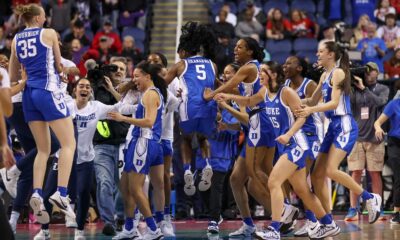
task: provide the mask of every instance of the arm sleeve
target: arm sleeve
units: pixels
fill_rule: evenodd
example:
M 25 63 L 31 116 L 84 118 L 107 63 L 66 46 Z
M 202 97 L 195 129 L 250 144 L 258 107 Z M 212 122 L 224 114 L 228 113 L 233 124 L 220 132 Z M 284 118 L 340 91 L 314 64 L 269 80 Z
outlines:
M 365 93 L 368 99 L 369 98 L 375 104 L 380 107 L 385 105 L 387 103 L 389 95 L 389 88 L 385 86 L 382 86 L 377 93 L 375 93 L 371 91 L 367 88 L 365 89 Z

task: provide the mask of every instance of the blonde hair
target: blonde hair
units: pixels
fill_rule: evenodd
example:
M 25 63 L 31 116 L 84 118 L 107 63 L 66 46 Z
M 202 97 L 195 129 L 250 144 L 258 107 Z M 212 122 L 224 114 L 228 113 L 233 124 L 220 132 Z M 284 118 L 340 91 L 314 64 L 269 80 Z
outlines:
M 32 20 L 35 16 L 39 16 L 41 14 L 41 10 L 42 8 L 40 5 L 32 3 L 33 4 L 23 5 L 18 5 L 14 10 L 16 14 L 17 15 L 23 18 L 23 20 L 27 23 L 32 21 Z

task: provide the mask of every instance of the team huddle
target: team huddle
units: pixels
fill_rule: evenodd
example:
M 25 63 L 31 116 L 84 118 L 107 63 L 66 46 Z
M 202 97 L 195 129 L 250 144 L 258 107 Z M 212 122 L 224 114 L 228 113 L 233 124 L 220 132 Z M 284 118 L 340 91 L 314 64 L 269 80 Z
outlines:
M 318 239 L 334 236 L 341 233 L 331 214 L 329 189 L 326 183 L 327 177 L 350 189 L 366 202 L 369 223 L 374 223 L 379 217 L 382 199 L 379 195 L 366 191 L 347 174 L 338 169 L 340 163 L 351 151 L 358 135 L 358 129 L 350 108 L 350 77 L 348 55 L 333 41 L 320 42 L 317 54 L 319 67 L 325 69 L 320 79 L 309 79 L 303 76 L 308 66 L 305 60 L 296 56 L 289 57 L 283 66 L 273 61 L 261 64 L 264 54 L 257 41 L 251 38 L 243 38 L 237 41 L 234 51 L 235 62 L 226 66 L 233 74 L 222 82 L 217 80 L 220 71 L 213 62 L 217 40 L 212 31 L 202 24 L 189 22 L 183 26 L 177 51 L 181 60 L 167 70 L 162 66 L 148 62 L 143 62 L 134 67 L 133 84 L 138 97 L 117 99 L 115 105 L 106 105 L 92 98 L 92 82 L 84 77 L 75 82 L 74 99 L 66 94 L 60 75 L 67 71 L 68 61 L 61 57 L 57 35 L 54 30 L 42 28 L 45 18 L 43 9 L 34 4 L 16 8 L 26 23 L 26 28 L 14 37 L 9 67 L 9 81 L 21 84 L 23 115 L 35 142 L 37 150 L 34 163 L 30 168 L 15 170 L 15 166 L 7 170 L 11 176 L 14 172 L 33 171 L 33 193 L 29 202 L 42 229 L 34 239 L 50 239 L 49 225 L 51 205 L 56 206 L 69 218 L 76 219 L 75 240 L 84 240 L 84 227 L 90 203 L 90 192 L 95 154 L 92 141 L 100 120 L 107 119 L 131 125 L 124 152 L 124 166 L 120 182 L 120 190 L 123 199 L 125 222 L 123 230 L 111 239 L 161 239 L 165 236 L 175 236 L 170 216 L 163 208 L 169 205 L 170 192 L 169 171 L 172 153 L 173 112 L 178 112 L 180 130 L 183 137 L 181 148 L 184 167 L 185 194 L 191 196 L 197 191 L 205 192 L 210 188 L 215 170 L 210 162 L 213 151 L 220 151 L 212 145 L 219 131 L 218 124 L 226 119 L 234 119 L 245 134 L 245 144 L 236 160 L 230 180 L 233 193 L 243 221 L 241 228 L 229 234 L 231 238 L 281 239 L 281 234 L 292 229 L 300 210 L 289 203 L 289 188 L 301 199 L 305 207 L 306 222 L 294 235 Z M 272 220 L 269 226 L 257 230 L 251 216 L 248 201 L 248 192 L 265 208 L 272 210 Z M 193 157 L 192 144 L 193 138 L 197 139 L 203 164 L 200 181 L 196 183 L 191 166 Z M 58 173 L 52 176 L 52 185 L 43 186 L 48 157 L 58 151 Z M 68 195 L 68 186 L 72 168 L 78 181 L 76 189 L 76 210 L 72 209 Z M 153 187 L 154 217 L 147 194 L 143 189 L 148 174 Z M 207 230 L 209 234 L 218 233 L 219 212 L 212 215 Z M 140 212 L 148 227 L 146 233 L 139 233 L 137 216 Z M 177 96 L 168 88 L 173 81 L 178 81 L 180 90 Z M 324 134 L 322 116 L 329 120 L 328 131 Z M 306 181 L 310 175 L 311 185 Z M 228 150 L 226 145 L 220 152 Z

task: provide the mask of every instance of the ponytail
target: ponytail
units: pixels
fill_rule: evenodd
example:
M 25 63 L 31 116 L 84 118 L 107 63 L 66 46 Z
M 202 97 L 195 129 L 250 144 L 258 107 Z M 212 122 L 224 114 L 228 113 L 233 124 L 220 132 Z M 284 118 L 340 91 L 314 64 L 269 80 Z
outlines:
M 30 22 L 33 18 L 33 17 L 37 16 L 41 14 L 41 9 L 42 7 L 40 5 L 32 3 L 33 4 L 23 5 L 17 5 L 14 11 L 16 15 L 22 17 L 22 18 L 25 22 L 26 23 Z
M 277 74 L 276 82 L 276 86 L 274 87 L 273 88 L 271 76 L 268 77 L 270 78 L 268 82 L 269 91 L 273 93 L 274 93 L 278 92 L 280 88 L 284 85 L 285 79 L 285 77 L 282 66 L 278 63 L 275 61 L 268 61 L 266 64 L 272 72 Z M 266 71 L 267 75 L 269 74 Z
M 155 87 L 158 88 L 163 98 L 165 104 L 167 101 L 168 94 L 167 90 L 167 86 L 164 79 L 160 76 L 160 73 L 162 69 L 162 66 L 158 64 L 151 64 L 147 62 L 143 62 L 136 66 L 136 68 L 140 69 L 145 73 L 150 75 Z

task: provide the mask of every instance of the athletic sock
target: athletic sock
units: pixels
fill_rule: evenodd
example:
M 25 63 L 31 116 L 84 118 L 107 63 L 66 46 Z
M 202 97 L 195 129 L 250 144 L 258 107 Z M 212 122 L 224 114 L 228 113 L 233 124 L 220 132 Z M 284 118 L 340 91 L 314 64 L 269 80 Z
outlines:
M 65 187 L 59 186 L 57 187 L 57 191 L 61 192 L 60 193 L 60 196 L 65 197 L 67 196 L 67 188 Z
M 20 213 L 16 211 L 12 211 L 10 218 L 10 223 L 11 223 L 15 225 L 16 225 L 20 215 Z
M 317 222 L 317 220 L 314 213 L 312 211 L 308 210 L 307 211 L 306 209 L 305 214 L 306 219 L 307 219 L 313 222 L 313 223 Z
M 254 227 L 254 223 L 251 217 L 245 217 L 244 219 L 243 217 L 243 222 L 247 225 L 253 227 Z
M 125 220 L 125 229 L 129 231 L 131 231 L 133 228 L 133 218 L 131 217 L 127 217 Z
M 152 231 L 156 231 L 157 227 L 155 221 L 153 217 L 147 217 L 149 218 L 145 218 L 146 223 L 150 230 Z
M 42 197 L 42 193 L 43 195 L 42 190 L 41 188 L 34 188 L 33 191 L 33 193 L 35 193 L 39 194 L 40 197 Z
M 270 226 L 276 230 L 278 233 L 281 225 L 281 223 L 282 222 L 272 221 L 270 225 Z
M 169 215 L 170 213 L 170 207 L 166 207 L 168 206 L 164 207 L 164 213 L 165 215 Z
M 163 219 L 164 221 L 164 215 L 162 211 L 156 211 L 155 214 L 156 222 L 158 223 L 162 221 Z
M 190 170 L 191 167 L 189 163 L 185 163 L 184 166 L 184 171 L 189 170 Z
M 367 191 L 365 190 L 363 190 L 362 194 L 361 192 L 361 197 L 363 200 L 367 200 L 373 198 L 373 195 Z
M 332 215 L 330 214 L 326 214 L 325 216 L 320 219 L 320 223 L 323 224 L 331 224 L 333 220 Z

